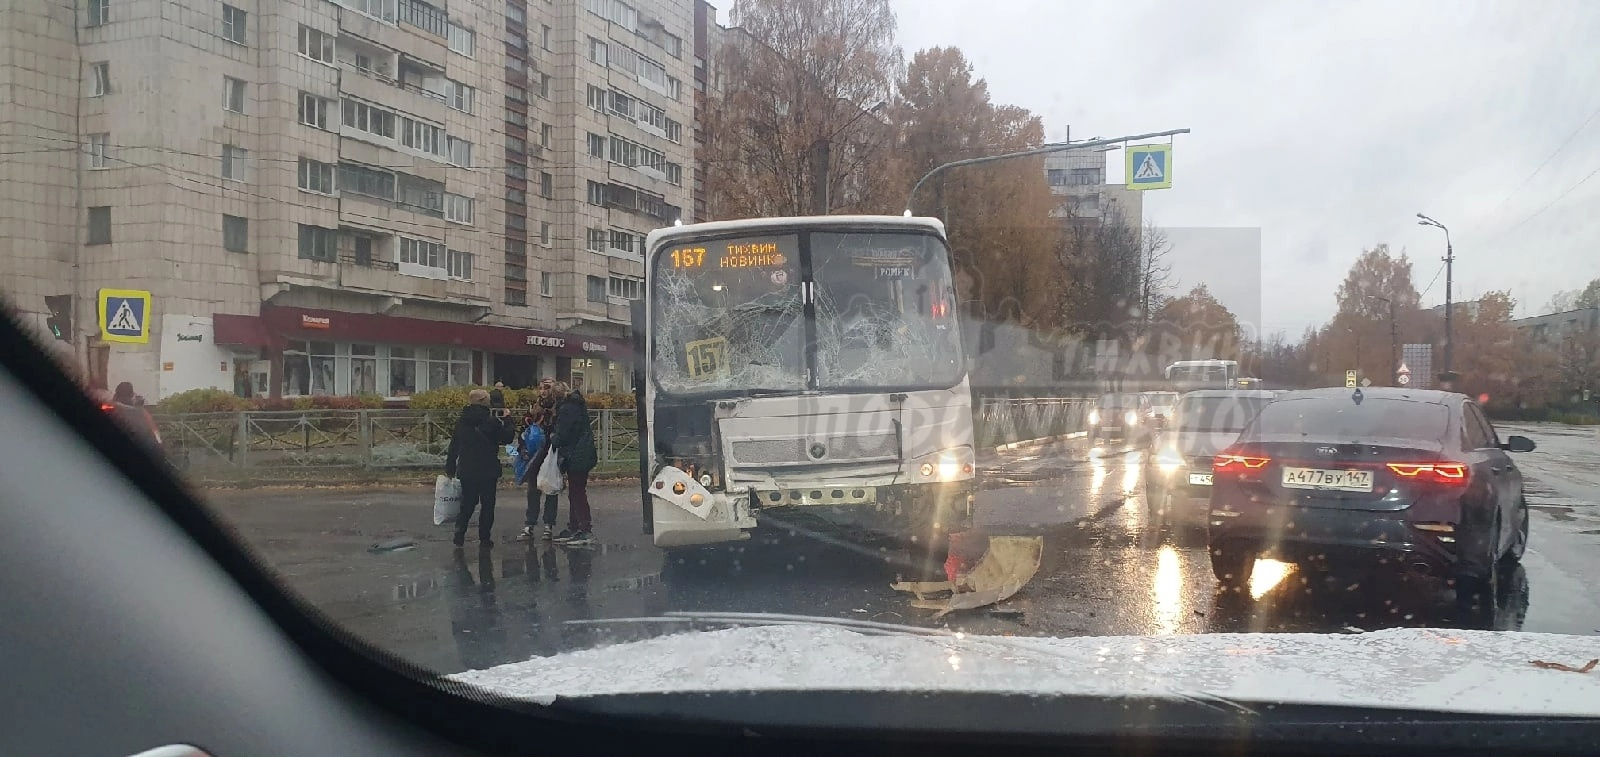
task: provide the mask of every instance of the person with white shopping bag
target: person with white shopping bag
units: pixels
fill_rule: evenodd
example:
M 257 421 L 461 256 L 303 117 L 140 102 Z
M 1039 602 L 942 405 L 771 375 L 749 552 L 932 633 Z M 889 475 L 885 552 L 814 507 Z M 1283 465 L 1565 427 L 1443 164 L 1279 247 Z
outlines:
M 565 546 L 587 546 L 593 542 L 590 508 L 587 493 L 588 476 L 597 464 L 597 451 L 590 423 L 588 407 L 582 394 L 560 381 L 552 387 L 552 395 L 556 398 L 557 414 L 551 455 L 559 472 L 565 475 L 569 509 L 568 527 L 554 539 L 554 543 Z
M 529 429 L 524 435 L 518 451 L 519 457 L 529 460 L 527 479 L 527 504 L 525 514 L 525 526 L 516 538 L 520 541 L 530 541 L 537 537 L 547 541 L 552 539 L 557 516 L 559 485 L 553 491 L 546 491 L 539 485 L 539 475 L 550 453 L 554 418 L 554 400 L 546 395 L 541 397 L 539 405 L 530 414 L 528 419 Z M 531 436 L 535 437 L 536 445 L 527 444 L 527 439 Z
M 463 546 L 466 532 L 475 509 L 482 506 L 479 522 L 479 543 L 486 547 L 493 545 L 492 532 L 497 484 L 502 474 L 502 464 L 499 457 L 500 446 L 511 442 L 515 435 L 514 426 L 505 422 L 504 411 L 496 412 L 490 409 L 489 393 L 481 388 L 469 391 L 469 403 L 464 408 L 455 426 L 446 456 L 445 474 L 453 478 L 459 477 L 461 486 L 460 512 L 457 517 L 453 544 L 458 547 Z

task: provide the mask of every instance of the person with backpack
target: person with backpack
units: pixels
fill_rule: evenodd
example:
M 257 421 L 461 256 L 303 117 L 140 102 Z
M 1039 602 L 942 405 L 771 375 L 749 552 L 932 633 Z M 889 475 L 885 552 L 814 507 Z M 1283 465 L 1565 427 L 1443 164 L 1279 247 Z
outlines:
M 489 393 L 481 388 L 469 391 L 468 401 L 456 423 L 446 455 L 444 474 L 461 482 L 460 514 L 457 519 L 453 544 L 461 548 L 474 510 L 481 504 L 482 510 L 479 519 L 479 540 L 481 547 L 493 546 L 492 533 L 497 486 L 503 468 L 499 455 L 500 447 L 511 442 L 515 435 L 514 427 L 504 421 L 505 411 L 491 411 Z
M 558 456 L 558 464 L 567 481 L 569 508 L 568 526 L 554 539 L 555 543 L 566 546 L 587 546 L 593 542 L 591 515 L 587 492 L 588 476 L 597 463 L 597 452 L 592 432 L 587 404 L 581 392 L 574 390 L 563 382 L 555 382 L 551 392 L 556 401 L 556 418 L 552 445 Z

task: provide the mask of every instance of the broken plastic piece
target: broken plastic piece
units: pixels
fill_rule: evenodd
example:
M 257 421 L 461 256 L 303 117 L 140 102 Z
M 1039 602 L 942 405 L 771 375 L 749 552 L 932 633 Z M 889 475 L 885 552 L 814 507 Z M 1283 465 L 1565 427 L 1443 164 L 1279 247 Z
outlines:
M 975 566 L 951 580 L 935 582 L 901 582 L 891 585 L 892 589 L 917 595 L 911 606 L 937 611 L 934 617 L 941 617 L 953 611 L 979 608 L 1008 599 L 1028 584 L 1037 572 L 1042 555 L 1043 537 L 998 536 L 989 538 L 988 549 Z M 947 597 L 935 599 L 929 596 L 950 592 Z

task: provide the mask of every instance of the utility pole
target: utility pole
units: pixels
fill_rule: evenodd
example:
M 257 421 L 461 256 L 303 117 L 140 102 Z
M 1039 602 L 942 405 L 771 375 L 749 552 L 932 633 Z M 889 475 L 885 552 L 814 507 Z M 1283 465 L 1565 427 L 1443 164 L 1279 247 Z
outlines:
M 1391 372 L 1391 381 L 1398 384 L 1398 337 L 1395 304 L 1392 298 L 1375 295 L 1366 295 L 1370 299 L 1375 299 L 1386 303 L 1388 308 L 1391 342 L 1390 356 Z
M 809 150 L 811 185 L 810 213 L 814 215 L 827 215 L 830 210 L 829 183 L 829 168 L 831 147 L 829 139 L 822 138 L 813 142 Z
M 1440 374 L 1450 374 L 1453 370 L 1453 304 L 1452 297 L 1453 275 L 1453 248 L 1447 226 L 1421 213 L 1417 213 L 1419 225 L 1432 226 L 1444 232 L 1447 245 L 1447 253 L 1444 259 L 1446 265 L 1445 316 L 1445 334 L 1443 356 L 1443 369 Z

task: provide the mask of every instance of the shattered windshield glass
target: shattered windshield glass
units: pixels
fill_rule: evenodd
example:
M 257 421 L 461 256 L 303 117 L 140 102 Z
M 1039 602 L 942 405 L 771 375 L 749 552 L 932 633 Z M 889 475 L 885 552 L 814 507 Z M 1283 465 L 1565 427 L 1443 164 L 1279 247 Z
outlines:
M 903 387 L 948 387 L 960 380 L 963 362 L 954 310 L 955 297 L 947 250 L 940 240 L 927 234 L 869 233 L 818 233 L 811 235 L 811 256 L 816 286 L 818 387 L 823 388 Z
M 747 237 L 669 246 L 657 254 L 652 289 L 653 373 L 660 389 L 675 395 L 696 395 L 732 391 L 797 391 L 805 389 L 804 348 L 804 315 L 800 293 L 798 239 L 794 235 Z

